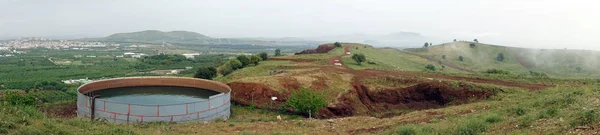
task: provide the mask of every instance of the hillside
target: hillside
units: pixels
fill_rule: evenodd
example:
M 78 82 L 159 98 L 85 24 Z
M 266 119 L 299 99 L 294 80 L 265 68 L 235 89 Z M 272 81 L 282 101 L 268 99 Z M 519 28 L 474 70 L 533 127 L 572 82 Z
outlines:
M 465 42 L 451 42 L 432 46 L 425 48 L 416 48 L 402 50 L 408 53 L 456 65 L 460 67 L 478 72 L 482 72 L 489 69 L 500 69 L 509 71 L 515 74 L 526 74 L 530 71 L 545 73 L 552 77 L 564 77 L 575 78 L 579 77 L 596 78 L 600 78 L 600 52 L 594 51 L 578 50 L 556 49 L 534 49 L 500 46 L 481 43 Z M 497 60 L 500 53 L 504 56 L 504 60 Z M 460 56 L 463 56 L 463 61 L 458 60 Z M 474 43 L 474 46 L 469 45 Z M 445 54 L 445 60 L 443 57 Z
M 52 100 L 40 101 L 27 106 L 12 103 L 14 98 L 3 98 L 4 93 L 0 93 L 0 115 L 0 134 L 175 134 L 421 134 L 594 134 L 596 129 L 600 129 L 599 104 L 600 83 L 591 79 L 536 78 L 515 78 L 508 76 L 490 76 L 480 73 L 478 68 L 449 60 L 441 62 L 432 57 L 446 52 L 433 53 L 437 48 L 400 50 L 388 48 L 375 48 L 368 45 L 352 43 L 341 43 L 341 47 L 328 48 L 333 44 L 324 44 L 319 47 L 329 49 L 310 49 L 315 53 L 280 56 L 273 56 L 256 64 L 250 64 L 225 75 L 221 75 L 212 79 L 226 84 L 232 88 L 231 96 L 232 108 L 230 119 L 224 120 L 220 119 L 211 122 L 153 123 L 119 125 L 101 121 L 94 122 L 76 117 L 74 96 L 76 85 L 65 92 L 55 91 L 23 91 L 24 95 L 44 99 L 51 99 L 61 95 L 67 96 Z M 310 119 L 286 105 L 289 98 L 299 88 L 307 88 L 325 98 L 327 105 L 319 109 L 313 116 L 319 119 Z M 478 52 L 505 52 L 496 46 L 480 46 Z M 351 58 L 353 54 L 365 54 L 366 61 L 359 64 Z M 430 64 L 440 67 L 447 64 L 446 69 L 426 70 L 425 66 Z M 232 61 L 227 61 L 216 70 L 222 71 Z M 10 93 L 10 97 L 18 96 L 18 93 Z M 513 51 L 506 51 L 508 56 Z

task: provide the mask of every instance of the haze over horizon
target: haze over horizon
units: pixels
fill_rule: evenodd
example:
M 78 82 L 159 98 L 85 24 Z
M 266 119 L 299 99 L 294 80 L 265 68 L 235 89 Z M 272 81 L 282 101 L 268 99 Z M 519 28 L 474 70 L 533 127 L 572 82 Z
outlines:
M 115 33 L 155 30 L 168 31 L 179 30 L 192 31 L 212 37 L 312 37 L 355 34 L 383 35 L 398 32 L 415 32 L 434 39 L 434 43 L 448 42 L 453 39 L 468 40 L 478 38 L 481 42 L 500 45 L 533 48 L 558 48 L 600 50 L 600 38 L 596 38 L 600 33 L 600 10 L 594 7 L 599 2 L 582 0 L 551 0 L 547 1 L 529 0 L 478 1 L 472 0 L 447 1 L 439 0 L 417 1 L 400 0 L 356 1 L 326 0 L 280 1 L 268 0 L 246 1 L 229 0 L 219 1 L 205 1 L 185 0 L 177 1 L 155 0 L 131 0 L 125 1 L 113 0 L 99 1 L 77 0 L 0 0 L 0 39 L 30 36 L 65 38 L 103 37 Z

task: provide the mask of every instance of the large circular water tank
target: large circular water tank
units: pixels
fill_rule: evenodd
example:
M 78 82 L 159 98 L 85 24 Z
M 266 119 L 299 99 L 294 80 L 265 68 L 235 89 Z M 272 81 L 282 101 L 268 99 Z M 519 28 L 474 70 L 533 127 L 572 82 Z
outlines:
M 201 79 L 178 77 L 126 77 L 95 81 L 83 85 L 78 88 L 77 109 L 77 116 L 104 120 L 115 123 L 138 123 L 158 121 L 172 122 L 193 121 L 210 121 L 216 119 L 225 119 L 229 118 L 230 112 L 230 95 L 231 89 L 226 85 L 219 82 Z

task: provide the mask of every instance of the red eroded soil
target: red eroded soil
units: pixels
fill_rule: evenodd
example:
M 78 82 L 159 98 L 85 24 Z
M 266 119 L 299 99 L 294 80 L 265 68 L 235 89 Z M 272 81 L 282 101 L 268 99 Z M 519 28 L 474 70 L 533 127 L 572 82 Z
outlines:
M 290 90 L 294 90 L 299 89 L 301 84 L 294 78 L 290 77 L 286 77 L 284 78 L 280 78 L 279 81 L 280 85 L 284 87 L 286 89 Z
M 311 54 L 322 53 L 326 53 L 334 49 L 335 48 L 333 44 L 322 44 L 324 45 L 320 45 L 315 49 L 309 49 L 301 51 L 302 52 L 295 53 L 295 55 L 304 54 Z
M 227 84 L 232 90 L 231 95 L 231 99 L 235 102 L 239 104 L 246 105 L 255 105 L 258 107 L 267 107 L 264 105 L 273 105 L 271 107 L 285 103 L 285 99 L 289 96 L 289 92 L 285 93 L 281 93 L 273 90 L 266 86 L 262 84 L 252 83 L 234 82 Z M 277 97 L 278 99 L 274 101 L 271 100 L 272 97 Z
M 497 85 L 523 88 L 533 90 L 538 90 L 551 87 L 553 86 L 538 84 L 526 84 L 487 79 L 462 77 L 408 72 L 397 72 L 374 70 L 354 70 L 344 66 L 334 66 L 333 63 L 341 63 L 341 57 L 348 54 L 344 54 L 337 56 L 330 57 L 330 65 L 316 66 L 278 66 L 282 69 L 293 69 L 316 68 L 327 73 L 347 73 L 355 76 L 351 84 L 354 88 L 339 96 L 336 103 L 325 108 L 320 109 L 317 117 L 322 118 L 342 117 L 346 116 L 361 115 L 372 112 L 383 112 L 398 109 L 410 109 L 415 110 L 437 108 L 453 105 L 468 103 L 487 98 L 493 95 L 495 90 L 488 89 L 476 91 L 471 89 L 478 86 L 462 85 L 457 87 L 445 82 L 437 82 L 433 81 L 425 82 L 421 82 L 416 85 L 404 88 L 385 89 L 376 91 L 370 90 L 359 81 L 365 77 L 384 76 L 392 76 L 415 77 L 444 79 Z M 285 103 L 285 98 L 290 95 L 288 90 L 283 93 L 274 91 L 262 84 L 233 82 L 228 84 L 232 89 L 232 98 L 235 102 L 246 105 L 253 104 L 261 106 L 270 103 L 270 99 L 273 95 L 278 97 L 276 104 L 281 105 Z M 302 86 L 297 80 L 290 78 L 279 79 L 279 84 L 288 89 L 296 89 Z M 314 89 L 326 87 L 326 82 L 325 78 L 316 78 L 319 80 L 312 83 Z M 401 83 L 415 83 L 414 80 L 398 79 L 389 79 Z M 348 52 L 348 47 L 345 47 L 345 52 Z
M 311 62 L 318 61 L 318 59 L 301 59 L 285 58 L 268 58 L 268 60 L 279 61 L 286 61 L 299 62 L 297 63 L 304 62 Z
M 310 88 L 315 89 L 322 89 L 327 87 L 326 80 L 326 78 L 322 76 L 310 76 L 312 77 L 317 79 L 317 80 L 312 82 L 312 87 Z

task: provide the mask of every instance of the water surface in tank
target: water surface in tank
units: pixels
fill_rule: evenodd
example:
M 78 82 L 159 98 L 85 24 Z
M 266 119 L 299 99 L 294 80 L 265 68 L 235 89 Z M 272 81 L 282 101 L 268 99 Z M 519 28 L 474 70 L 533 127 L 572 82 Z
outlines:
M 138 86 L 136 87 L 129 87 L 115 88 L 105 89 L 94 92 L 94 95 L 99 95 L 98 99 L 104 99 L 110 101 L 125 103 L 136 104 L 173 104 L 186 103 L 206 100 L 210 96 L 215 95 L 220 93 L 210 90 L 187 87 L 160 86 Z

